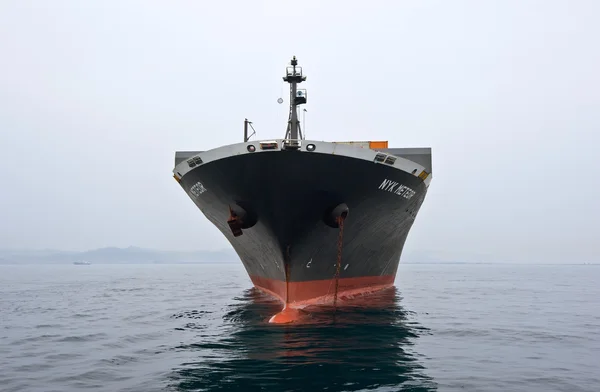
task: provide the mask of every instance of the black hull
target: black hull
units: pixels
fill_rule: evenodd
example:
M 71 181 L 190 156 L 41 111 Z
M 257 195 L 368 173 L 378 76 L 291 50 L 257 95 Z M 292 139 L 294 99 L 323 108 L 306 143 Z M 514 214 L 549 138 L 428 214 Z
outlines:
M 287 284 L 332 280 L 336 272 L 339 229 L 327 224 L 330 209 L 344 202 L 349 211 L 344 223 L 342 259 L 339 280 L 366 279 L 370 282 L 393 282 L 406 238 L 427 192 L 427 187 L 419 177 L 393 167 L 347 156 L 291 151 L 275 151 L 251 154 L 234 155 L 202 164 L 184 175 L 180 184 L 203 213 L 227 238 L 239 256 L 254 283 L 265 288 L 286 301 L 308 299 L 310 293 L 297 294 L 297 298 L 292 298 L 267 281 L 275 281 Z M 253 227 L 242 229 L 243 235 L 235 236 L 227 222 L 230 217 L 230 207 L 246 213 L 246 220 Z

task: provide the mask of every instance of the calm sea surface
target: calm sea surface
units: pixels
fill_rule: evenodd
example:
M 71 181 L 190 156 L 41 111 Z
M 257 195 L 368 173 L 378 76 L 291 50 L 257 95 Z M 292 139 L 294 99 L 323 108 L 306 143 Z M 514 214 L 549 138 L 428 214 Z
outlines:
M 313 311 L 302 326 L 270 326 L 266 320 L 280 309 L 279 304 L 254 291 L 241 264 L 203 265 L 120 265 L 0 266 L 0 391 L 255 391 L 325 390 L 330 391 L 600 391 L 600 266 L 441 265 L 400 265 L 395 288 L 370 299 L 368 308 L 360 301 L 334 311 Z

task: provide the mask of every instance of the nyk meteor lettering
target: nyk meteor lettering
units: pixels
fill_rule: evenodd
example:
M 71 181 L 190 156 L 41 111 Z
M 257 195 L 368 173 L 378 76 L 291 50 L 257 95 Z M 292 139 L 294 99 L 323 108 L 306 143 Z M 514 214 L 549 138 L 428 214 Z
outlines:
M 401 185 L 397 182 L 388 179 L 384 179 L 379 188 L 381 190 L 393 193 L 401 196 L 409 200 L 416 192 L 410 188 L 404 185 Z

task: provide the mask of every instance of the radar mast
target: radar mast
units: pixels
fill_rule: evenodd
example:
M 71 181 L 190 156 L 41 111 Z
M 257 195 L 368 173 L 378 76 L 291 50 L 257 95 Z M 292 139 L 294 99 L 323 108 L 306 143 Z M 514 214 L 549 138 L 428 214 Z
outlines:
M 303 76 L 302 71 L 302 67 L 299 66 L 295 55 L 291 61 L 291 66 L 286 67 L 286 75 L 282 79 L 290 84 L 290 110 L 288 124 L 286 132 L 285 139 L 298 140 L 303 139 L 297 112 L 297 106 L 307 102 L 306 94 L 306 90 L 297 88 L 298 84 L 306 80 L 306 76 Z

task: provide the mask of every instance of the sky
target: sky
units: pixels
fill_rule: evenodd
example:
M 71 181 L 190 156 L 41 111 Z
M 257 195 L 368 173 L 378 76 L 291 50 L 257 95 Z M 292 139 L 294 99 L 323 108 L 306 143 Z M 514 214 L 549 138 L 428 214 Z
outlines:
M 600 257 L 600 155 L 597 151 L 600 140 L 600 26 L 597 22 L 600 2 L 590 1 L 337 1 L 53 1 L 4 0 L 0 4 L 0 248 L 84 250 L 108 246 L 135 246 L 167 250 L 223 249 L 230 246 L 171 177 L 175 150 L 204 150 L 242 141 L 244 117 L 252 120 L 259 140 L 285 136 L 287 107 L 276 102 L 288 93 L 281 78 L 292 56 L 296 54 L 307 78 L 306 138 L 320 140 L 388 140 L 391 147 L 432 147 L 433 180 L 403 252 L 453 260 L 531 262 L 597 262 Z

